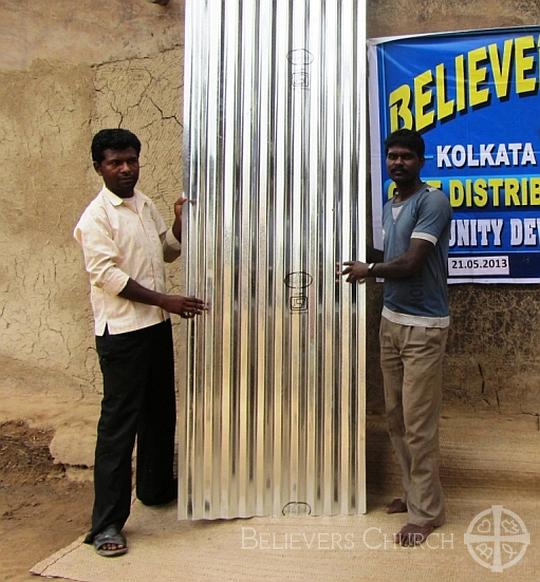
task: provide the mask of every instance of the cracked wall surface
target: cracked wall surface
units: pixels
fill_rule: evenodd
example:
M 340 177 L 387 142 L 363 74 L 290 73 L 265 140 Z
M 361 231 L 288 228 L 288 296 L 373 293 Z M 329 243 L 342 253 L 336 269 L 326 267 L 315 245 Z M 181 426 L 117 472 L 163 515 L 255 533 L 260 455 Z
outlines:
M 184 7 L 182 0 L 172 0 L 166 8 L 140 0 L 96 0 L 79 3 L 74 14 L 72 1 L 58 0 L 52 3 L 45 0 L 9 1 L 0 4 L 0 221 L 0 327 L 2 335 L 0 362 L 14 387 L 28 383 L 28 368 L 45 396 L 51 388 L 85 393 L 101 391 L 101 380 L 95 352 L 87 275 L 83 272 L 82 254 L 71 233 L 82 211 L 102 185 L 92 167 L 89 148 L 92 134 L 103 127 L 128 127 L 138 134 L 143 144 L 140 188 L 153 197 L 166 220 L 173 220 L 172 204 L 181 193 L 181 103 L 183 20 Z M 170 266 L 170 289 L 179 290 L 179 266 Z
M 97 0 L 78 3 L 76 13 L 69 0 L 8 0 L 0 4 L 0 207 L 0 324 L 1 328 L 0 363 L 14 377 L 19 369 L 22 384 L 31 377 L 46 390 L 50 383 L 57 390 L 74 390 L 84 394 L 101 390 L 100 377 L 95 354 L 87 277 L 83 271 L 81 253 L 72 236 L 72 229 L 83 209 L 101 185 L 91 165 L 89 147 L 92 134 L 101 127 L 120 126 L 136 131 L 142 142 L 140 188 L 155 199 L 167 222 L 172 219 L 172 204 L 182 191 L 182 112 L 183 1 L 171 0 L 167 9 L 143 0 Z M 501 286 L 459 285 L 450 289 L 453 320 L 445 367 L 445 403 L 470 411 L 487 410 L 538 415 L 540 411 L 540 299 L 539 286 Z M 492 26 L 513 26 L 537 23 L 540 11 L 535 1 L 511 1 L 501 4 L 485 0 L 435 1 L 369 0 L 368 5 L 368 36 L 373 37 Z M 377 329 L 381 304 L 381 286 L 368 283 L 368 401 L 376 405 L 382 397 L 378 355 Z M 181 265 L 169 266 L 169 289 L 179 291 Z
M 79 154 L 87 149 L 88 127 L 92 110 L 91 69 L 86 65 L 57 67 L 45 61 L 35 61 L 29 70 L 13 73 L 0 72 L 0 153 L 2 161 L 0 183 L 0 213 L 2 224 L 0 231 L 1 356 L 28 363 L 38 369 L 53 369 L 63 371 L 71 378 L 82 380 L 92 376 L 94 366 L 86 341 L 89 313 L 76 274 L 80 267 L 80 259 L 73 246 L 70 228 L 79 213 L 80 199 L 84 186 L 88 162 Z

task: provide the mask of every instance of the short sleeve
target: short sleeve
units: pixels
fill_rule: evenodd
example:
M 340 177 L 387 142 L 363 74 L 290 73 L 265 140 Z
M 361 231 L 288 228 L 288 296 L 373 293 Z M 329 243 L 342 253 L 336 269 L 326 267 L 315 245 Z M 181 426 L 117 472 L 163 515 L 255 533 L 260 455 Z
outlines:
M 435 245 L 451 221 L 452 212 L 448 198 L 440 190 L 434 189 L 429 189 L 424 197 L 419 203 L 417 211 L 417 221 L 410 238 L 424 239 Z

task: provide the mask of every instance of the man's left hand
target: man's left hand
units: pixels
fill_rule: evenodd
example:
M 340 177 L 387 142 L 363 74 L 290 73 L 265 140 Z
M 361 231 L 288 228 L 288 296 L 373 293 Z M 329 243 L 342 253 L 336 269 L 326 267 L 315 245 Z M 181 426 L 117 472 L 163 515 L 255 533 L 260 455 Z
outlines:
M 181 221 L 183 205 L 190 201 L 185 197 L 180 197 L 175 201 L 174 206 L 174 210 L 175 218 Z

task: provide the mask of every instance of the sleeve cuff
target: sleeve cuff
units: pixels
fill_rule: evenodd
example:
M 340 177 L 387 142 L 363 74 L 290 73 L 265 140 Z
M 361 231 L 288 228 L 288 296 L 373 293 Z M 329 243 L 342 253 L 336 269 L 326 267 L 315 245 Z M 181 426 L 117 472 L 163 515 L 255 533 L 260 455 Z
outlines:
M 427 241 L 433 244 L 434 245 L 436 245 L 438 241 L 438 238 L 430 234 L 421 232 L 413 232 L 411 235 L 411 239 L 416 238 L 414 239 L 419 239 Z
M 103 286 L 104 291 L 112 295 L 119 295 L 128 283 L 129 277 L 126 273 L 120 272 L 116 275 L 106 283 Z

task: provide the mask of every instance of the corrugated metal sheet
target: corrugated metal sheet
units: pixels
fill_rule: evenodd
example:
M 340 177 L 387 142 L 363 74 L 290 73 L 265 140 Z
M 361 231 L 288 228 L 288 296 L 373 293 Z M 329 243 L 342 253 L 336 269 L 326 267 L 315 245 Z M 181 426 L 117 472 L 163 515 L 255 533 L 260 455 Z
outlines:
M 364 421 L 365 289 L 335 280 L 336 263 L 363 256 L 365 238 L 365 3 L 352 0 L 187 0 L 186 17 L 185 82 L 186 194 L 194 201 L 187 224 L 187 291 L 208 300 L 212 308 L 207 315 L 189 323 L 186 390 L 182 395 L 179 424 L 179 518 L 224 518 L 304 511 L 316 516 L 365 512 Z

